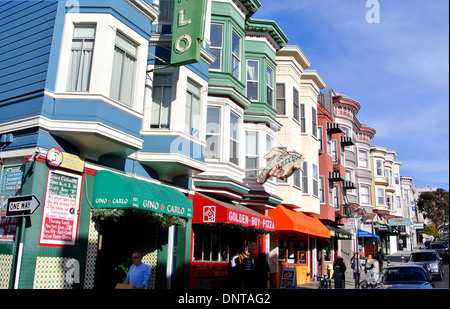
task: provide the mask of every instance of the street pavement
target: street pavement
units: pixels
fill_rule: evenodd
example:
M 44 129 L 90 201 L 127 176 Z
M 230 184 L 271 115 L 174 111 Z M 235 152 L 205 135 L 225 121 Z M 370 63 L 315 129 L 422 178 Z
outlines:
M 407 259 L 412 251 L 404 250 L 402 251 L 398 251 L 390 255 L 387 255 L 384 262 L 384 267 L 388 266 L 388 261 L 391 266 L 397 265 L 403 263 L 403 259 Z M 345 289 L 355 289 L 355 281 L 353 278 L 353 270 L 350 265 L 346 265 L 347 269 L 345 273 Z M 443 282 L 435 282 L 435 288 L 449 288 L 448 283 L 448 259 L 445 261 L 444 259 L 444 265 L 446 265 L 445 271 L 446 271 Z M 314 281 L 309 283 L 303 284 L 298 286 L 298 288 L 307 289 L 318 289 L 319 283 L 320 282 Z M 364 279 L 364 274 L 361 274 L 360 281 Z M 334 280 L 331 280 L 332 284 L 332 289 L 334 289 Z M 414 252 L 420 250 L 418 246 L 417 248 L 414 248 Z

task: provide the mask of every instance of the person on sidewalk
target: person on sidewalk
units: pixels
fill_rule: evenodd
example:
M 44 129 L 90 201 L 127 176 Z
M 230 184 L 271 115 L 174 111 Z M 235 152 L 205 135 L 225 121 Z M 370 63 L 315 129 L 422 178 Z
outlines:
M 366 280 L 368 284 L 374 284 L 378 278 L 379 270 L 378 260 L 373 259 L 371 254 L 369 254 L 367 258 L 365 266 L 366 276 Z
M 140 289 L 146 289 L 151 272 L 150 266 L 142 262 L 143 254 L 139 251 L 134 251 L 132 254 L 132 261 L 133 263 L 130 268 L 127 276 L 123 284 L 129 284 L 133 286 L 133 288 Z
M 335 284 L 335 288 L 345 288 L 345 276 L 346 266 L 342 257 L 338 256 L 334 263 L 333 274 Z
M 383 268 L 383 264 L 385 259 L 385 255 L 381 248 L 380 248 L 378 252 L 375 254 L 374 258 L 378 261 L 379 265 L 379 271 L 381 274 L 381 272 Z
M 363 268 L 361 260 L 358 254 L 358 253 L 355 252 L 353 257 L 351 259 L 350 264 L 351 262 L 351 267 L 353 271 L 353 277 L 355 281 L 355 289 L 359 289 L 360 287 L 360 283 L 361 273 L 363 272 Z

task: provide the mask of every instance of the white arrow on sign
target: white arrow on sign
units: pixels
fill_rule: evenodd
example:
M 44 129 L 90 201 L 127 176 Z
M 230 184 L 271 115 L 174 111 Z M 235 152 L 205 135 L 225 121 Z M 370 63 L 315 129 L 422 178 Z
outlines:
M 26 195 L 28 196 L 23 196 L 9 197 L 7 202 L 7 206 L 6 217 L 16 217 L 29 216 L 34 213 L 36 209 L 40 206 L 40 202 L 35 195 Z

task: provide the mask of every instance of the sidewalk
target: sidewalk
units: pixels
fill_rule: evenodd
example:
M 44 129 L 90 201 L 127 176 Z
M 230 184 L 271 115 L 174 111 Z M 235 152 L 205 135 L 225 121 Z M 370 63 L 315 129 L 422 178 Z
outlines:
M 386 261 L 389 261 L 391 266 L 403 263 L 402 262 L 402 256 L 406 258 L 410 255 L 411 251 L 406 250 L 402 250 L 386 256 L 386 260 L 384 262 L 384 267 L 388 266 Z M 350 265 L 346 265 L 347 267 L 345 274 L 345 289 L 355 289 L 355 282 L 353 276 L 353 270 Z M 319 289 L 319 281 L 313 281 L 308 283 L 302 284 L 297 287 L 300 289 Z M 331 289 L 334 289 L 334 281 L 335 280 L 331 279 Z M 361 274 L 361 280 L 365 279 L 364 278 L 364 274 Z M 413 250 L 419 250 L 419 245 Z M 423 243 L 422 246 L 423 248 Z

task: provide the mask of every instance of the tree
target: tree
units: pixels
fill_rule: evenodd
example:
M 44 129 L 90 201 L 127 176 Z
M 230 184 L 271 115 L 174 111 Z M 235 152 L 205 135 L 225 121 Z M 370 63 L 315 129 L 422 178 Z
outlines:
M 424 217 L 429 219 L 437 226 L 441 226 L 444 222 L 448 222 L 449 210 L 449 191 L 440 188 L 435 191 L 421 193 L 419 197 L 417 206 L 419 211 L 423 213 Z

